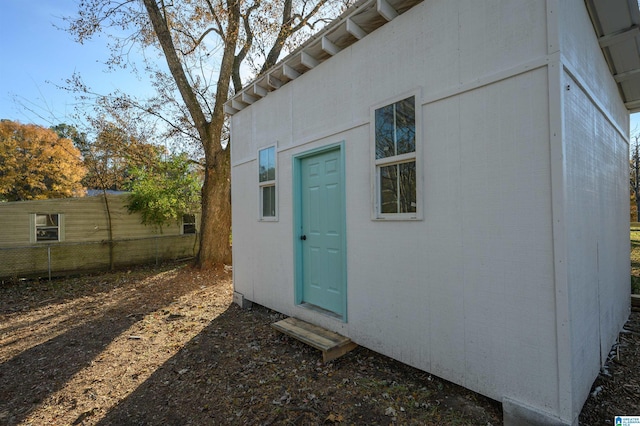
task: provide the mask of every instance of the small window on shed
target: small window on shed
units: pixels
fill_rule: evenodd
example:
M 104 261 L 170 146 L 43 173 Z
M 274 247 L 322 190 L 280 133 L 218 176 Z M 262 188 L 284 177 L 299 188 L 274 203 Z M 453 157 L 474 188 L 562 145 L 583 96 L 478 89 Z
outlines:
M 36 242 L 59 241 L 61 240 L 60 225 L 60 214 L 35 214 L 35 238 Z
M 193 214 L 186 214 L 182 216 L 182 233 L 185 234 L 195 234 L 197 230 L 196 225 L 196 216 Z
M 417 127 L 416 102 L 416 96 L 411 96 L 392 103 L 373 109 L 374 168 L 375 194 L 375 218 L 406 219 L 416 219 L 419 215 L 420 195 L 418 187 L 416 132 Z
M 272 146 L 267 148 L 259 150 L 258 156 L 259 190 L 260 220 L 276 220 L 277 216 L 277 203 L 276 180 L 276 147 Z

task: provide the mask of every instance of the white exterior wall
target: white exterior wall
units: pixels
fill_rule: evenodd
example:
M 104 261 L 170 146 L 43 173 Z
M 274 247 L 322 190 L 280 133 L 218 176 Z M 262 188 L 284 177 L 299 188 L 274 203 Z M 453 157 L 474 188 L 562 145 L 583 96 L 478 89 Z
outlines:
M 628 143 L 629 115 L 618 94 L 618 90 L 598 45 L 593 26 L 581 0 L 561 1 L 561 22 L 559 35 L 561 41 L 563 70 L 561 76 L 562 95 L 565 197 L 566 279 L 570 304 L 567 317 L 559 309 L 559 321 L 567 324 L 570 331 L 570 348 L 571 360 L 561 360 L 561 364 L 570 368 L 573 389 L 571 403 L 573 415 L 577 416 L 589 393 L 590 388 L 629 314 L 630 274 L 628 232 L 629 193 L 628 184 Z
M 427 0 L 322 64 L 233 116 L 232 142 L 234 289 L 254 302 L 350 336 L 355 342 L 498 400 L 508 398 L 566 423 L 573 422 L 595 376 L 590 347 L 606 348 L 623 315 L 612 310 L 616 303 L 603 300 L 607 292 L 619 294 L 628 254 L 620 242 L 619 214 L 629 202 L 621 200 L 615 213 L 605 209 L 612 199 L 595 199 L 602 211 L 576 223 L 567 220 L 592 201 L 578 195 L 581 143 L 563 149 L 563 136 L 579 127 L 580 112 L 567 105 L 563 110 L 560 88 L 565 81 L 559 42 L 583 43 L 578 36 L 570 38 L 559 33 L 559 16 L 576 11 L 585 15 L 573 22 L 584 32 L 589 19 L 580 0 L 563 3 L 523 0 L 463 1 Z M 294 304 L 294 260 L 292 155 L 344 140 L 345 157 L 348 319 L 347 323 Z M 423 221 L 372 221 L 370 107 L 418 88 L 422 94 L 422 134 L 421 149 Z M 585 341 L 586 360 L 571 356 L 601 320 L 593 315 L 592 297 L 571 285 L 585 277 L 574 275 L 584 263 L 594 264 L 593 254 L 573 250 L 581 241 L 582 224 L 593 227 L 603 263 L 589 289 L 600 291 L 600 311 L 604 321 L 601 341 Z M 277 146 L 278 222 L 259 222 L 257 151 L 276 142 Z M 597 178 L 616 201 L 622 196 L 619 170 L 606 163 L 605 153 L 620 162 L 625 141 L 619 139 L 588 156 L 611 171 Z M 614 106 L 616 120 L 624 120 L 615 89 L 599 87 L 605 107 Z M 566 61 L 596 58 L 591 38 Z M 603 236 L 610 231 L 600 220 L 615 220 L 615 235 Z M 587 297 L 575 314 L 569 299 Z M 603 284 L 609 277 L 617 283 L 612 289 Z M 580 198 L 582 204 L 564 199 L 565 195 Z M 586 374 L 579 370 L 583 362 L 589 365 Z M 563 127 L 562 116 L 574 123 Z

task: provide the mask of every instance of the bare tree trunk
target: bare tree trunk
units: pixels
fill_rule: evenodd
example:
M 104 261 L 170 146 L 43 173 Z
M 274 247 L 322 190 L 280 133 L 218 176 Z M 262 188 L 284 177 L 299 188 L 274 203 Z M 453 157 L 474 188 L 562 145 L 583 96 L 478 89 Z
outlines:
M 231 228 L 230 173 L 230 162 L 229 149 L 219 151 L 215 156 L 215 167 L 206 166 L 205 180 L 202 192 L 202 209 L 200 249 L 197 260 L 197 265 L 202 268 L 210 268 L 220 264 L 231 264 L 230 232 Z
M 209 123 L 193 90 L 189 83 L 173 42 L 169 28 L 156 0 L 143 0 L 146 9 L 159 42 L 163 50 L 170 71 L 198 132 L 205 152 L 205 180 L 202 191 L 202 208 L 200 248 L 197 259 L 197 267 L 208 268 L 231 262 L 230 234 L 231 230 L 230 175 L 230 149 L 223 150 L 221 144 L 222 129 L 224 122 L 223 106 L 227 99 L 235 55 L 241 16 L 239 2 L 235 0 L 227 0 L 227 27 L 224 37 L 223 55 L 220 67 L 213 114 Z
M 230 147 L 222 149 L 221 141 L 224 122 L 224 104 L 227 100 L 232 76 L 241 17 L 239 1 L 234 0 L 227 0 L 228 27 L 225 36 L 225 43 L 219 73 L 213 114 L 207 129 L 208 139 L 203 143 L 205 150 L 205 181 L 203 186 L 202 203 L 202 230 L 199 255 L 196 264 L 201 268 L 209 268 L 219 264 L 231 264 L 231 248 L 230 244 L 231 226 L 231 195 Z
M 114 270 L 114 246 L 113 233 L 112 218 L 109 203 L 107 196 L 106 190 L 104 187 L 102 188 L 105 208 L 107 214 L 108 228 L 107 226 L 108 233 L 109 255 L 109 270 Z
M 232 80 L 237 93 L 242 87 L 240 66 L 250 53 L 254 38 L 254 29 L 268 34 L 260 34 L 262 40 L 266 42 L 276 36 L 265 60 L 264 70 L 276 63 L 289 37 L 304 27 L 312 28 L 339 10 L 329 8 L 324 16 L 317 17 L 329 0 L 304 1 L 300 4 L 287 0 L 282 0 L 282 11 L 276 3 L 262 4 L 261 0 L 246 1 L 229 0 L 169 3 L 165 0 L 125 0 L 119 3 L 108 0 L 92 0 L 80 3 L 78 17 L 70 22 L 69 31 L 81 42 L 108 26 L 139 29 L 133 39 L 145 46 L 152 44 L 146 22 L 140 20 L 137 7 L 129 7 L 142 3 L 155 34 L 155 38 L 164 55 L 168 68 L 189 116 L 188 125 L 193 124 L 205 154 L 205 179 L 202 191 L 202 209 L 197 266 L 208 267 L 231 262 L 231 249 L 230 152 L 221 148 L 222 131 L 225 120 L 223 107 L 228 98 Z M 219 38 L 223 52 L 215 88 L 215 102 L 211 111 L 208 85 L 200 87 L 190 86 L 194 82 L 187 71 L 190 56 L 212 32 Z M 125 54 L 120 48 L 128 44 L 127 40 L 124 44 L 116 43 L 112 53 L 118 58 Z M 251 16 L 256 12 L 266 14 L 262 23 Z M 74 83 L 82 93 L 87 89 L 75 78 Z M 207 61 L 200 50 L 194 59 Z M 142 107 L 144 111 L 157 117 L 152 108 Z M 171 127 L 180 131 L 184 124 L 173 123 Z M 194 21 L 194 26 L 184 24 L 183 19 Z M 193 133 L 189 127 L 188 133 L 191 138 Z M 345 6 L 352 1 L 344 0 Z M 125 106 L 132 105 L 127 99 Z M 239 35 L 242 28 L 243 36 Z

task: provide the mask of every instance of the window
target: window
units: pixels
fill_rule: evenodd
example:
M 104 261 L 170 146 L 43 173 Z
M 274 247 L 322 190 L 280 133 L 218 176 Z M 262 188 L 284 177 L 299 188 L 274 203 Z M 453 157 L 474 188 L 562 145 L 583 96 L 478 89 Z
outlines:
M 35 214 L 35 242 L 60 241 L 60 214 Z
M 412 219 L 417 218 L 418 208 L 417 172 L 416 167 L 416 118 L 415 95 L 391 104 L 375 109 L 374 114 L 375 164 L 375 188 L 376 208 L 375 217 L 380 218 L 405 218 Z
M 258 155 L 259 171 L 259 192 L 260 214 L 260 219 L 267 219 L 276 220 L 276 204 L 277 200 L 276 193 L 276 150 L 274 145 L 260 150 Z
M 196 232 L 196 216 L 193 214 L 186 214 L 182 216 L 182 234 L 195 234 Z

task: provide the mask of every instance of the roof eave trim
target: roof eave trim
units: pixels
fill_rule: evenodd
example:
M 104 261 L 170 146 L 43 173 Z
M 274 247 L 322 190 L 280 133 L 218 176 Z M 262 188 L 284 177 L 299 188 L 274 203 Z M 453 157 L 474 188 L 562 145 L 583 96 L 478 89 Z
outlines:
M 314 35 L 273 67 L 249 83 L 240 91 L 228 99 L 224 106 L 224 112 L 229 115 L 233 115 L 263 98 L 273 91 L 298 78 L 339 53 L 346 48 L 366 37 L 369 33 L 363 24 L 368 24 L 374 30 L 386 24 L 401 14 L 393 4 L 408 7 L 405 11 L 422 2 L 421 0 L 387 0 L 361 0 L 318 33 Z M 373 18 L 370 11 L 373 7 L 375 16 L 385 18 L 382 20 Z

